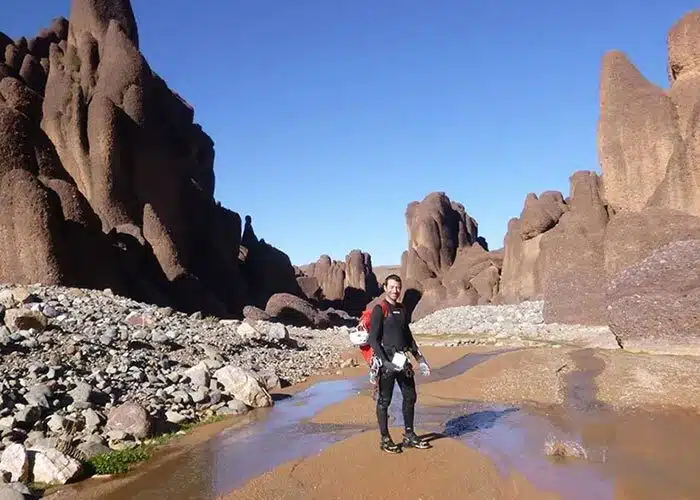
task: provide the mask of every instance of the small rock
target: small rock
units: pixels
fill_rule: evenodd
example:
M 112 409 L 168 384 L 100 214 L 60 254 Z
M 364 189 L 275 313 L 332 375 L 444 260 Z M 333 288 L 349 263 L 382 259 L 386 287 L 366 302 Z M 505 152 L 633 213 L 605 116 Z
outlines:
M 92 458 L 99 455 L 111 452 L 112 450 L 108 447 L 101 443 L 97 442 L 91 442 L 87 441 L 79 444 L 76 448 L 88 459 Z
M 0 484 L 0 500 L 23 500 L 31 494 L 31 493 L 27 486 L 22 483 L 12 483 L 8 484 Z
M 55 414 L 48 419 L 47 423 L 47 427 L 55 434 L 59 434 L 68 427 L 65 417 Z
M 178 424 L 179 424 L 186 421 L 187 417 L 184 416 L 176 411 L 168 410 L 165 414 L 167 421 L 171 423 Z
M 75 403 L 76 402 L 82 403 L 89 402 L 91 399 L 93 390 L 89 383 L 82 382 L 78 382 L 75 387 L 68 393 Z
M 149 414 L 140 404 L 132 401 L 128 401 L 110 411 L 106 425 L 107 430 L 116 430 L 125 432 L 139 439 L 147 437 L 151 429 L 151 423 Z
M 203 387 L 208 387 L 210 380 L 209 370 L 205 362 L 200 362 L 200 363 L 188 369 L 184 372 L 184 376 L 188 377 L 193 388 Z
M 35 482 L 47 484 L 65 484 L 78 476 L 82 471 L 82 466 L 80 462 L 70 457 L 55 449 L 43 449 L 35 453 L 32 475 Z
M 224 387 L 229 394 L 242 401 L 247 405 L 255 408 L 272 406 L 273 403 L 270 395 L 264 387 L 262 387 L 255 374 L 239 367 L 229 365 L 221 368 L 215 372 L 214 376 Z
M 21 481 L 23 482 L 29 480 L 29 459 L 23 445 L 14 443 L 7 446 L 0 456 L 0 471 L 8 472 L 10 476 L 10 481 L 14 482 Z
M 41 312 L 23 308 L 19 308 L 15 309 L 9 309 L 5 311 L 5 323 L 12 332 L 33 329 L 40 332 L 44 331 L 48 324 L 47 319 Z
M 247 322 L 243 322 L 238 326 L 237 330 L 237 334 L 244 339 L 248 340 L 255 339 L 261 339 L 262 337 L 261 333 L 251 325 Z

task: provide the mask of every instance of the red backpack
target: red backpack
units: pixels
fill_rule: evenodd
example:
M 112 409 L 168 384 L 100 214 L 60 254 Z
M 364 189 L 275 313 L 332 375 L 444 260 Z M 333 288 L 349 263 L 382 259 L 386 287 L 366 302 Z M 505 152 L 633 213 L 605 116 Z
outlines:
M 373 306 L 364 310 L 361 314 L 357 329 L 360 331 L 369 332 L 372 312 L 375 306 Z M 367 363 L 370 364 L 374 352 L 372 348 L 369 344 L 364 344 L 359 347 L 361 354 Z M 381 306 L 384 314 L 384 319 L 389 315 L 389 308 L 386 301 L 382 300 L 379 305 Z

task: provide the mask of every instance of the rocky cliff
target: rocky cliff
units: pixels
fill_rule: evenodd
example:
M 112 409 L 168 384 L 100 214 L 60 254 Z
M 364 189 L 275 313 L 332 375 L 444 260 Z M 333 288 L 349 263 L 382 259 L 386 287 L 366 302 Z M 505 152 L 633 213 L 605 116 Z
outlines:
M 221 206 L 214 198 L 214 143 L 194 120 L 194 109 L 158 76 L 139 49 L 138 28 L 129 0 L 73 0 L 69 19 L 57 19 L 35 37 L 14 40 L 0 33 L 0 266 L 0 282 L 58 284 L 96 288 L 107 288 L 143 300 L 222 315 L 239 314 L 245 304 L 263 305 L 274 292 L 300 293 L 288 258 L 282 252 L 250 235 L 241 260 L 241 220 L 238 214 Z

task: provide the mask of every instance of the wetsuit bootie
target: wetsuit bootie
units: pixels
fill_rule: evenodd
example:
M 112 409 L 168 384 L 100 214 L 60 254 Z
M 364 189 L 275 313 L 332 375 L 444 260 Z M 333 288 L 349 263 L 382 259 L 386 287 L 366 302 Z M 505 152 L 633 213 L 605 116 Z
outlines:
M 403 447 L 409 448 L 424 449 L 428 449 L 433 447 L 426 441 L 421 439 L 416 435 L 414 431 L 409 431 L 405 433 L 403 440 Z
M 400 446 L 394 443 L 390 436 L 382 436 L 380 443 L 380 449 L 385 452 L 394 454 L 401 453 L 402 450 Z

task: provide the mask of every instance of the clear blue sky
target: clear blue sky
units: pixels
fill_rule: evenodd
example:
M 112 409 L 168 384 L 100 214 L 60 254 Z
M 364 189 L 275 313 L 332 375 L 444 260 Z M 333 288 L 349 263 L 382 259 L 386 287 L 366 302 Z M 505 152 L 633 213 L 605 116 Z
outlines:
M 407 204 L 433 191 L 444 191 L 453 199 L 463 203 L 492 248 L 501 248 L 508 218 L 519 215 L 526 193 L 555 189 L 568 193 L 568 177 L 578 169 L 599 170 L 596 147 L 600 58 L 607 49 L 622 48 L 650 80 L 666 86 L 666 33 L 674 21 L 698 3 L 688 0 L 593 0 L 585 2 L 494 0 L 479 2 L 464 0 L 132 0 L 140 29 L 141 47 L 153 68 L 196 108 L 196 118 L 216 142 L 216 196 L 225 206 L 251 216 L 257 234 L 286 252 L 295 264 L 313 261 L 323 252 L 341 260 L 352 247 L 371 252 L 375 265 L 397 263 L 407 243 L 404 213 Z M 68 15 L 69 0 L 5 0 L 0 28 L 13 37 L 34 34 L 56 15 Z

